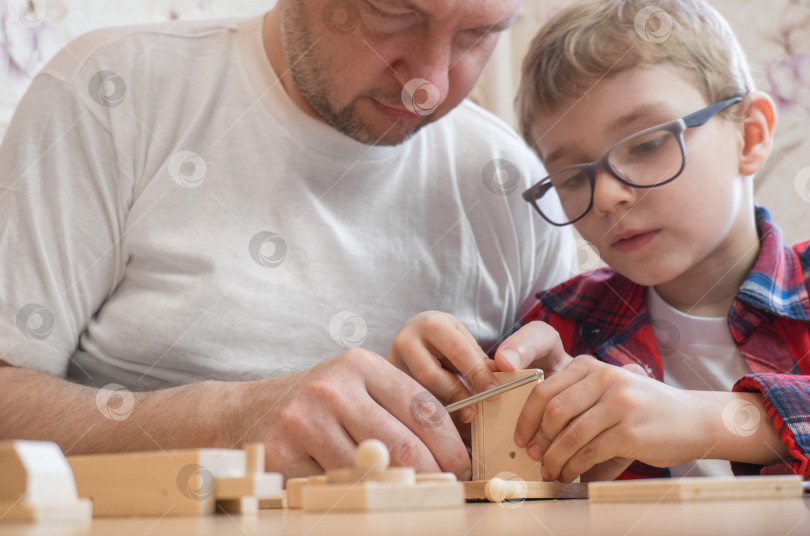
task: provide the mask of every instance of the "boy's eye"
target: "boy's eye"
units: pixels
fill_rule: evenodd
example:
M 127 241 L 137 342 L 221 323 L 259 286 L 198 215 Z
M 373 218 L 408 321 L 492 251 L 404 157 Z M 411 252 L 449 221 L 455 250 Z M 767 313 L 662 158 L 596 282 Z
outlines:
M 551 180 L 557 190 L 573 190 L 582 187 L 588 180 L 587 173 L 581 170 L 571 170 L 569 171 L 560 173 L 553 176 Z
M 652 154 L 658 151 L 661 147 L 665 145 L 670 137 L 669 133 L 660 133 L 652 137 L 647 138 L 642 141 L 634 141 L 631 146 L 628 147 L 627 152 L 630 155 L 643 156 Z

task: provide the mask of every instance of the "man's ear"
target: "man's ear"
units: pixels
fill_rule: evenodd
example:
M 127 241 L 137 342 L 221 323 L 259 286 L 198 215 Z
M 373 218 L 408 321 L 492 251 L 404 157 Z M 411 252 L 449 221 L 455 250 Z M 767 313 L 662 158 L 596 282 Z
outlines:
M 738 105 L 748 107 L 740 112 L 744 115 L 744 120 L 741 126 L 742 146 L 740 150 L 739 173 L 743 176 L 752 176 L 760 169 L 767 159 L 771 151 L 776 117 L 775 105 L 770 96 L 761 92 L 753 91 Z

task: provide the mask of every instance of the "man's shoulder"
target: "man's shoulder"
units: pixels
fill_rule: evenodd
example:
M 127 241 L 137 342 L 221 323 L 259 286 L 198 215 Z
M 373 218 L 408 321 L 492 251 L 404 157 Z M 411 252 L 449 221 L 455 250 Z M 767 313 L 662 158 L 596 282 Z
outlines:
M 228 37 L 237 31 L 243 19 L 224 19 L 220 20 L 185 21 L 103 28 L 86 33 L 72 40 L 40 72 L 68 82 L 78 74 L 89 68 L 107 68 L 111 70 L 125 70 L 134 68 L 137 62 L 154 63 L 164 50 L 181 52 L 185 45 L 190 51 L 200 47 L 201 41 L 207 39 L 214 41 Z

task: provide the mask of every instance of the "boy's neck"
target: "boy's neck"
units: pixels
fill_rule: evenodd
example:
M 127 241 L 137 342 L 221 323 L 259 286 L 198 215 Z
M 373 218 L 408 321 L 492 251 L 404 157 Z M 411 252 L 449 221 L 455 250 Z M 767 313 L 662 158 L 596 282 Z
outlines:
M 673 307 L 689 315 L 703 317 L 726 317 L 735 297 L 757 260 L 760 250 L 759 239 L 753 212 L 742 220 L 711 255 L 675 279 L 655 286 L 657 293 Z

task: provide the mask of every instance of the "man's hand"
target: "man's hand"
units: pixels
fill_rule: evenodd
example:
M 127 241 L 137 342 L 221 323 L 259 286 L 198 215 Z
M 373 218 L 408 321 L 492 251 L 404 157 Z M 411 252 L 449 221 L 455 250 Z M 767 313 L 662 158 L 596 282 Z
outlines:
M 453 316 L 443 312 L 429 311 L 416 315 L 408 320 L 394 337 L 388 358 L 389 362 L 414 378 L 444 404 L 459 401 L 471 395 L 470 389 L 458 378 L 461 373 L 474 391 L 479 392 L 498 386 L 499 383 L 493 374 L 494 362 L 488 358 L 468 330 Z M 459 410 L 458 415 L 462 422 L 470 423 L 475 415 L 475 408 L 469 407 Z
M 246 383 L 233 408 L 237 433 L 234 442 L 263 441 L 267 444 L 268 471 L 281 471 L 288 477 L 322 473 L 325 469 L 351 467 L 357 444 L 367 438 L 377 438 L 384 442 L 390 450 L 392 465 L 415 467 L 418 472 L 452 472 L 462 479 L 470 479 L 470 462 L 466 449 L 455 427 L 440 403 L 411 378 L 374 353 L 359 349 L 353 349 L 305 371 L 280 378 Z

